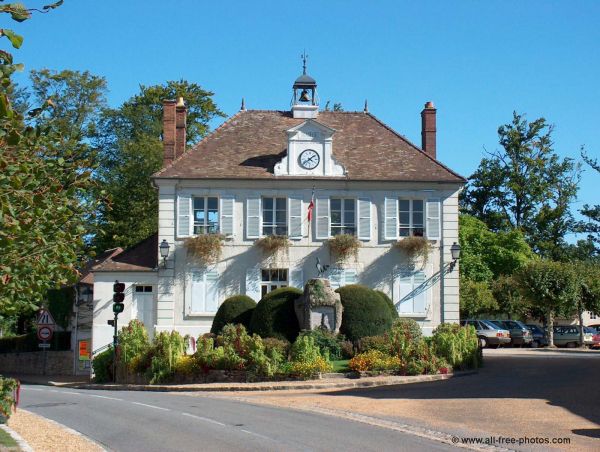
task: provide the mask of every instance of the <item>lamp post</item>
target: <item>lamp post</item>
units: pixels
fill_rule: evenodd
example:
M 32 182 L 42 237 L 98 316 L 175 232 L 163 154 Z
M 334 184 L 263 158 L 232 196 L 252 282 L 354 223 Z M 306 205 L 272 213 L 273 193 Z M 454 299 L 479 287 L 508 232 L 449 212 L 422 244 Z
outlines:
M 453 270 L 457 263 L 460 258 L 461 253 L 461 249 L 460 245 L 456 242 L 455 242 L 451 245 L 450 250 L 452 259 L 453 259 L 449 267 L 450 271 L 454 271 Z
M 163 239 L 159 246 L 160 255 L 163 259 L 163 266 L 165 269 L 167 265 L 166 261 L 169 254 L 170 248 L 170 246 L 166 240 L 167 239 Z

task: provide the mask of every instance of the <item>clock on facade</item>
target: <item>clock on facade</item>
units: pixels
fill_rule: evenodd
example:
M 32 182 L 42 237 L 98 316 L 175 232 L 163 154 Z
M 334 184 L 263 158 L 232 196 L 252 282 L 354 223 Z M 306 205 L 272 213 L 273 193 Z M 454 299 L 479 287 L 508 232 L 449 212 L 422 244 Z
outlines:
M 311 170 L 317 167 L 320 161 L 320 157 L 318 153 L 312 149 L 308 149 L 304 151 L 299 155 L 299 162 L 301 167 L 308 170 Z

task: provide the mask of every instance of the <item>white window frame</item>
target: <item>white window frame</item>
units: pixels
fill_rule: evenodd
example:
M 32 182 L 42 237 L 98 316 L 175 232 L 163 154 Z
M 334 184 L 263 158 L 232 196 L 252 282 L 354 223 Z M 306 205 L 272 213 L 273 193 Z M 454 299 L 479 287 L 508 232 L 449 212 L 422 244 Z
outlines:
M 404 271 L 400 272 L 396 275 L 394 283 L 395 283 L 398 296 L 394 295 L 393 300 L 399 316 L 404 317 L 426 317 L 431 304 L 432 290 L 431 286 L 425 286 L 424 290 L 420 293 L 407 298 L 411 294 L 419 287 L 427 283 L 429 277 L 424 270 L 418 270 L 414 271 Z M 406 278 L 408 273 L 410 276 L 410 288 L 408 293 L 402 293 L 402 279 Z M 423 310 L 415 311 L 415 298 L 421 295 L 423 296 Z M 407 303 L 411 305 L 413 309 L 402 311 L 402 305 L 407 306 Z M 420 276 L 419 280 L 415 283 L 415 278 L 416 274 Z
M 190 228 L 190 236 L 195 236 L 202 235 L 210 233 L 219 233 L 221 228 L 221 198 L 217 195 L 190 195 L 190 211 L 191 215 Z M 196 221 L 194 204 L 194 200 L 200 198 L 204 198 L 204 211 L 205 215 L 204 224 L 202 227 L 207 228 L 209 227 L 208 218 L 208 199 L 213 198 L 217 200 L 217 227 L 215 232 L 205 232 L 199 233 L 195 233 Z
M 352 200 L 354 204 L 354 233 L 351 235 L 358 236 L 358 211 L 357 213 L 358 205 L 357 198 L 353 197 L 347 197 L 329 196 L 329 236 L 334 237 L 335 235 L 344 234 L 344 230 L 347 226 L 346 227 L 344 223 L 345 211 L 345 200 Z M 335 226 L 335 228 L 340 230 L 339 234 L 333 234 L 334 227 L 332 219 L 332 205 L 331 201 L 338 198 L 341 202 L 341 226 Z
M 358 271 L 354 268 L 350 268 L 334 267 L 329 269 L 329 278 L 332 289 L 337 289 L 346 285 L 358 283 Z
M 186 312 L 188 316 L 210 316 L 215 315 L 219 307 L 220 289 L 220 275 L 216 267 L 211 267 L 209 268 L 194 268 L 190 270 L 188 296 L 186 300 Z M 201 274 L 204 293 L 203 294 L 203 310 L 193 310 L 194 284 L 194 275 Z M 209 295 L 209 289 L 207 281 L 209 281 L 208 274 L 211 278 L 210 281 L 215 281 L 215 291 L 214 295 L 216 298 L 215 309 L 210 311 L 206 309 L 207 303 L 207 295 Z
M 290 287 L 290 268 L 260 268 L 260 292 L 261 298 L 270 292 L 279 288 L 284 287 Z M 274 271 L 285 271 L 287 275 L 287 280 L 272 280 L 269 273 L 269 280 L 263 280 L 263 272 L 271 272 Z M 263 288 L 266 288 L 266 291 L 263 291 Z M 274 289 L 273 286 L 277 286 Z
M 422 237 L 427 238 L 426 218 L 427 200 L 422 198 L 412 197 L 398 197 L 397 211 L 398 219 L 397 224 L 398 234 L 398 238 L 401 239 L 406 237 L 410 237 L 414 236 L 414 215 L 415 211 L 413 207 L 414 201 L 418 201 L 422 202 L 422 228 L 423 232 Z M 403 226 L 401 222 L 401 213 L 405 211 L 401 211 L 401 201 L 409 201 L 409 235 L 402 235 L 400 231 L 405 228 L 407 226 Z
M 260 209 L 260 231 L 261 237 L 272 235 L 289 235 L 289 198 L 286 196 L 261 196 Z M 265 234 L 264 231 L 265 226 L 264 215 L 264 199 L 270 199 L 273 203 L 273 222 L 266 226 L 272 229 L 276 229 L 277 225 L 275 221 L 276 215 L 276 203 L 277 199 L 285 199 L 285 234 Z

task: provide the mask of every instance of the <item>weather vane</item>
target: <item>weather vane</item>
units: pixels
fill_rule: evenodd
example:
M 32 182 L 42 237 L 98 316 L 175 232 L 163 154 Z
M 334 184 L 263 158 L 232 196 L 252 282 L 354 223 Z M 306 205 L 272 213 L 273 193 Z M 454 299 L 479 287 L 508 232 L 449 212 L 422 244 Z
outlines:
M 306 64 L 308 56 L 306 53 L 305 49 L 303 53 L 301 56 L 301 57 L 303 61 L 303 74 L 306 74 Z

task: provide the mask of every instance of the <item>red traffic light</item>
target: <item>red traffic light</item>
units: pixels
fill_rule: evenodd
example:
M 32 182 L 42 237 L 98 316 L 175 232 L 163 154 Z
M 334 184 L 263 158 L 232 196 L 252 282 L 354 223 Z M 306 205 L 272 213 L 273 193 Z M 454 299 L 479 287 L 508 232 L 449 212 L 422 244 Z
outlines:
M 116 293 L 123 293 L 125 290 L 125 285 L 124 283 L 120 283 L 117 281 L 116 281 L 113 286 L 113 291 Z

